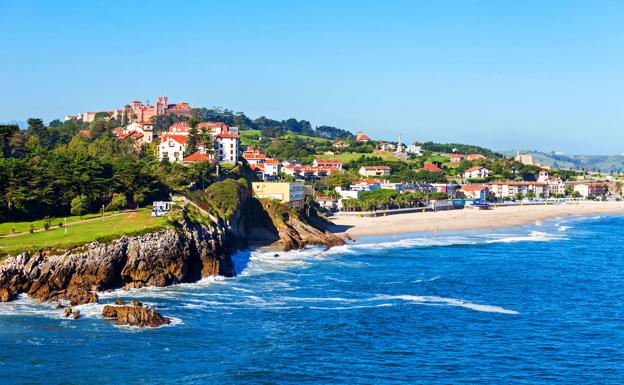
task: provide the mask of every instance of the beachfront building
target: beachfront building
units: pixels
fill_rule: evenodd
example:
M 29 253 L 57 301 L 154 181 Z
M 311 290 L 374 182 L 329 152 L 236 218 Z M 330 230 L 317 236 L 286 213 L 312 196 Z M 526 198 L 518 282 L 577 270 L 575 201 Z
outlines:
M 270 199 L 279 201 L 288 205 L 291 207 L 304 207 L 305 189 L 303 182 L 252 182 L 253 195 L 257 198 L 262 199 Z
M 435 189 L 433 192 L 438 192 L 447 194 L 449 196 L 456 196 L 461 186 L 455 183 L 431 183 L 433 184 L 429 184 Z
M 319 204 L 320 207 L 330 211 L 335 211 L 338 207 L 338 200 L 328 196 L 317 196 L 313 199 Z
M 379 180 L 377 179 L 364 179 L 353 182 L 350 186 L 350 190 L 355 191 L 371 191 L 376 190 L 381 188 L 381 184 Z
M 502 181 L 503 182 L 492 182 L 487 185 L 496 198 L 504 199 L 519 198 L 530 196 L 537 197 L 548 198 L 550 194 L 547 183 L 540 182 L 510 181 L 506 182 Z
M 537 181 L 548 184 L 549 196 L 556 196 L 563 197 L 565 194 L 565 183 L 558 177 L 554 177 L 550 175 L 548 171 L 543 170 L 539 172 Z
M 489 170 L 484 167 L 480 166 L 475 166 L 468 169 L 463 173 L 463 178 L 468 179 L 485 178 L 489 176 Z
M 362 166 L 358 171 L 360 175 L 365 177 L 376 176 L 386 176 L 391 174 L 391 168 L 388 166 Z
M 466 199 L 478 199 L 487 200 L 490 196 L 490 191 L 487 185 L 465 185 L 461 187 L 461 191 Z
M 578 192 L 583 198 L 592 197 L 606 197 L 609 193 L 609 189 L 607 183 L 578 183 L 580 184 L 575 184 L 573 188 L 575 192 Z

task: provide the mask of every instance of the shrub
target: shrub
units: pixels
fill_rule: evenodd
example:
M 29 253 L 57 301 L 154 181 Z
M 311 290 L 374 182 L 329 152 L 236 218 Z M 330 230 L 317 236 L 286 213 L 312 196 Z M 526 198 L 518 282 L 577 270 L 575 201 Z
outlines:
M 29 226 L 29 231 L 31 234 L 34 233 L 35 228 L 34 224 L 31 223 Z

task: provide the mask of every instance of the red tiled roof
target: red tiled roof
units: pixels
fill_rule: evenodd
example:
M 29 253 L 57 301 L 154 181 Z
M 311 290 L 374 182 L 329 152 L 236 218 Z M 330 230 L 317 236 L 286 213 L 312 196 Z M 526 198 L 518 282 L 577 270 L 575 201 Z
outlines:
M 377 179 L 360 179 L 362 180 L 358 180 L 354 182 L 352 183 L 354 184 L 378 184 L 381 182 Z
M 250 160 L 257 160 L 266 159 L 266 155 L 265 154 L 255 153 L 243 153 L 243 158 Z
M 277 160 L 273 159 L 269 159 L 267 158 L 265 162 L 266 164 L 270 164 L 275 165 L 275 164 L 279 164 L 281 163 Z
M 169 139 L 171 139 L 181 144 L 186 144 L 187 140 L 188 140 L 188 136 L 184 135 L 168 134 L 163 134 L 161 138 L 161 143 Z
M 89 137 L 91 136 L 91 134 L 90 130 L 80 130 L 79 133 L 81 135 Z
M 222 133 L 217 135 L 217 138 L 223 138 L 234 139 L 238 139 L 239 137 L 239 135 L 237 134 L 226 133 Z
M 436 165 L 432 163 L 426 163 L 425 165 L 424 163 L 423 169 L 427 171 L 436 171 L 434 172 L 444 171 Z
M 366 170 L 391 170 L 391 167 L 387 166 L 361 166 Z
M 192 154 L 184 158 L 183 157 L 183 162 L 198 162 L 213 161 L 210 157 L 205 154 L 203 154 L 199 152 L 196 152 Z

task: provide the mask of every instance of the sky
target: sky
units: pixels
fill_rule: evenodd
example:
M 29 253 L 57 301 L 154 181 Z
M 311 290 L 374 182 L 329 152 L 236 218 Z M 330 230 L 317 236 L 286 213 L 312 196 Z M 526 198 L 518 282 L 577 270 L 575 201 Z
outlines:
M 313 125 L 330 125 L 354 131 L 362 130 L 374 139 L 395 139 L 400 133 L 405 142 L 428 141 L 477 144 L 496 149 L 535 149 L 587 154 L 624 154 L 624 1 L 472 1 L 366 1 L 105 1 L 0 1 L 0 122 L 38 117 L 47 121 L 75 113 L 120 107 L 134 99 L 154 101 L 158 95 L 167 95 L 170 101 L 185 101 L 197 106 L 216 106 L 244 112 L 251 117 L 308 119 Z

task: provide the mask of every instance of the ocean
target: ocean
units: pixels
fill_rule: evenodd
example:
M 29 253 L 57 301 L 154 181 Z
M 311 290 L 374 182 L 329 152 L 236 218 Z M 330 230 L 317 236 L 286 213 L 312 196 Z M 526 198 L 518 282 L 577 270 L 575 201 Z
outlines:
M 197 283 L 100 294 L 101 303 L 112 303 L 117 297 L 142 300 L 175 321 L 171 325 L 155 329 L 120 327 L 100 318 L 102 304 L 78 306 L 84 317 L 78 320 L 64 319 L 59 309 L 24 298 L 0 305 L 0 384 L 451 384 L 537 384 L 624 384 L 624 216 L 563 217 L 519 228 L 417 234 L 364 238 L 348 245 L 327 250 L 315 247 L 293 252 L 242 251 L 235 256 L 238 277 L 205 279 Z

